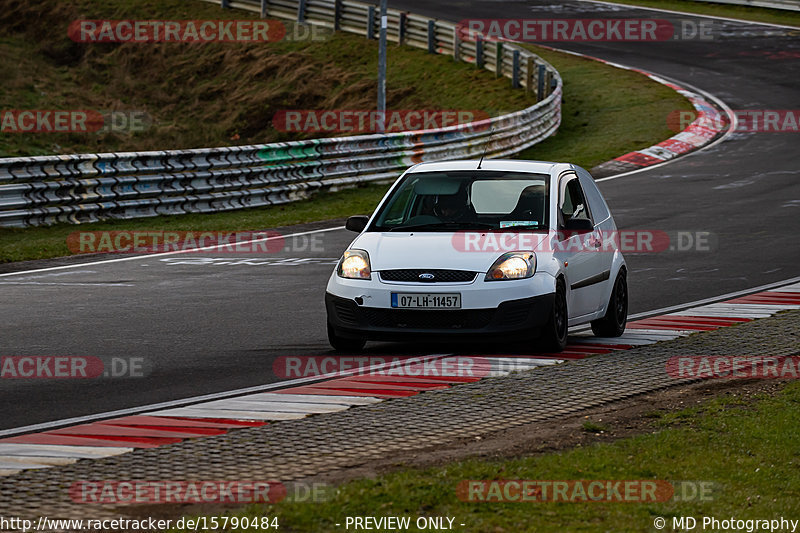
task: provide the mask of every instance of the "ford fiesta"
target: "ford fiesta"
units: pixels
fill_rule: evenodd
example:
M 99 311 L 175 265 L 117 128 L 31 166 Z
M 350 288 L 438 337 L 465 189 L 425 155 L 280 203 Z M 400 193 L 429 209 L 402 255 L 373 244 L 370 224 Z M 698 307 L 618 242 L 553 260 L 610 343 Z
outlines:
M 434 338 L 533 339 L 530 346 L 555 352 L 565 349 L 568 327 L 589 323 L 596 336 L 621 336 L 627 321 L 628 297 L 625 262 L 615 238 L 616 227 L 608 207 L 589 173 L 574 164 L 524 161 L 494 160 L 490 161 L 456 161 L 419 164 L 407 170 L 393 185 L 372 216 L 351 216 L 345 226 L 358 234 L 341 258 L 328 283 L 326 295 L 327 326 L 330 343 L 336 350 L 359 351 L 367 340 L 420 340 Z

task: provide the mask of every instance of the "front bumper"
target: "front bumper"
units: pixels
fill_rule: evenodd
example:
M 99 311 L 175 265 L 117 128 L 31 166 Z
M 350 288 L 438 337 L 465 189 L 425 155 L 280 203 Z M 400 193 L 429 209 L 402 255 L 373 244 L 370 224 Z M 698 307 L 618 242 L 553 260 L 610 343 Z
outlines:
M 553 306 L 554 294 L 550 293 L 526 298 L 504 301 L 494 308 L 472 308 L 453 310 L 417 310 L 370 307 L 356 303 L 355 299 L 336 296 L 327 291 L 325 299 L 328 321 L 338 335 L 346 337 L 361 337 L 373 340 L 416 340 L 420 339 L 477 337 L 483 339 L 500 336 L 505 339 L 530 338 L 538 336 L 540 328 L 547 323 Z

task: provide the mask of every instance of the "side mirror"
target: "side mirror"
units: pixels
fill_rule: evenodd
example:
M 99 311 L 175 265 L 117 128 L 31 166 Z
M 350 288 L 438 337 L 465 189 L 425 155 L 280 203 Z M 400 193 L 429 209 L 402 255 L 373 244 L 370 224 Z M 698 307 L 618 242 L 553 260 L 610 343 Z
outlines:
M 360 233 L 364 230 L 369 220 L 369 217 L 364 215 L 355 215 L 349 217 L 346 221 L 345 228 L 348 230 Z
M 571 218 L 566 220 L 563 226 L 563 230 L 582 233 L 583 232 L 590 232 L 594 230 L 594 226 L 591 220 L 581 218 L 575 219 Z

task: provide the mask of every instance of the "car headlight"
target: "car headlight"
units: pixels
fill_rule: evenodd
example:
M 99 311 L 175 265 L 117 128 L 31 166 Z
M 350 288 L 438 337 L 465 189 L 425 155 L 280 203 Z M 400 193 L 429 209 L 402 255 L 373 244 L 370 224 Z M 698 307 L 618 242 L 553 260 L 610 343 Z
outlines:
M 337 268 L 337 273 L 340 277 L 352 279 L 371 279 L 371 271 L 368 253 L 365 250 L 351 249 L 344 252 Z
M 495 281 L 519 279 L 529 278 L 534 275 L 536 267 L 536 255 L 532 252 L 524 252 L 518 251 L 505 253 L 496 261 L 488 271 L 485 278 L 486 281 Z

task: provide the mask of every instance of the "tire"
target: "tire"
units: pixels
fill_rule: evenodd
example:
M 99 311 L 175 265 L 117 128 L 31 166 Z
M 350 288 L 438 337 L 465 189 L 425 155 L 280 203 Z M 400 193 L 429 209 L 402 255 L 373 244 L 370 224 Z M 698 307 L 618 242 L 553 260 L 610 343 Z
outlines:
M 335 330 L 329 322 L 327 328 L 329 343 L 336 351 L 359 352 L 363 349 L 366 343 L 366 339 L 360 338 L 343 337 L 336 334 Z
M 554 297 L 553 305 L 548 322 L 544 327 L 540 340 L 542 347 L 551 352 L 560 352 L 564 350 L 567 344 L 568 320 L 568 315 L 565 286 L 563 280 L 558 280 Z
M 624 333 L 627 321 L 628 303 L 628 292 L 625 272 L 623 270 L 618 274 L 613 287 L 606 314 L 603 318 L 591 322 L 591 327 L 594 334 L 600 337 L 619 337 Z

